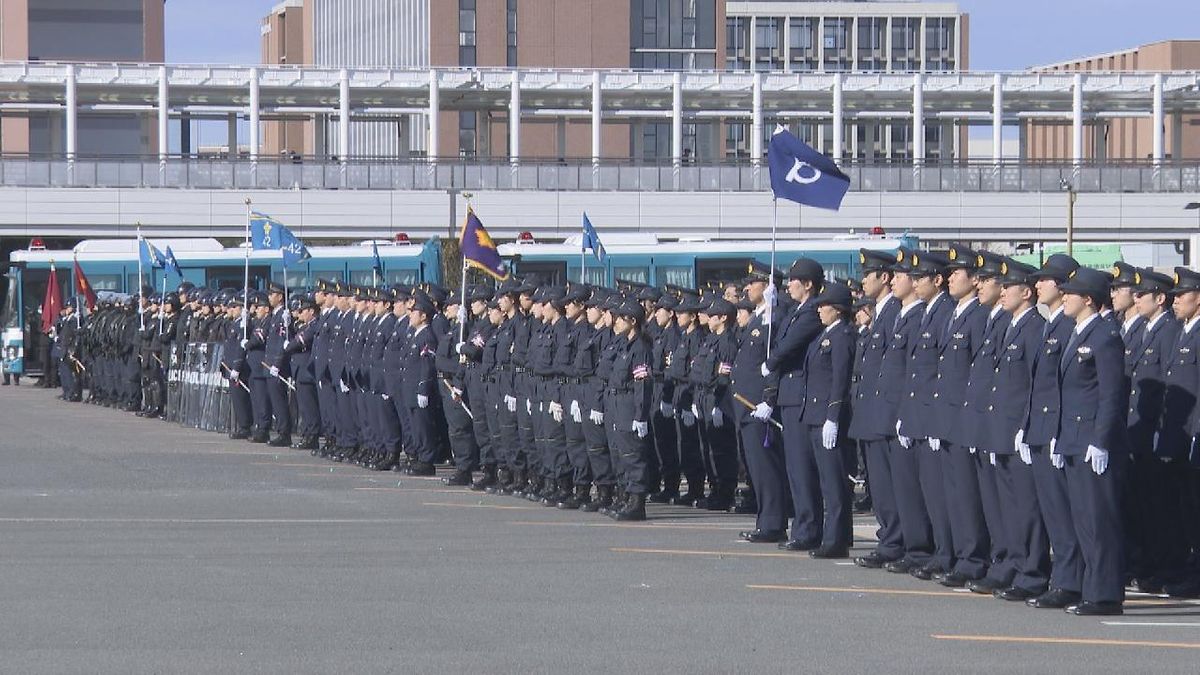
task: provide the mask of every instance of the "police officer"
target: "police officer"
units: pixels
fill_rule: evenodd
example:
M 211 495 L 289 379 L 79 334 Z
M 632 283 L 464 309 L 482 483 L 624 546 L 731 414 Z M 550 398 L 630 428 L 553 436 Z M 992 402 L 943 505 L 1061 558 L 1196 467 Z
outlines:
M 647 471 L 647 457 L 650 451 L 649 424 L 653 386 L 650 368 L 650 349 L 640 330 L 645 318 L 644 308 L 636 300 L 626 300 L 613 310 L 614 320 L 613 359 L 609 368 L 603 370 L 606 391 L 604 421 L 610 446 L 617 449 L 626 499 L 625 503 L 610 510 L 611 516 L 618 521 L 640 521 L 646 518 L 645 501 L 649 488 Z
M 708 334 L 702 342 L 693 363 L 692 380 L 696 387 L 696 411 L 701 421 L 707 471 L 711 478 L 710 493 L 703 499 L 697 501 L 696 507 L 714 511 L 725 511 L 732 508 L 738 480 L 737 431 L 735 425 L 734 402 L 730 386 L 733 364 L 738 348 L 735 332 L 736 310 L 732 304 L 718 297 L 711 300 L 706 308 Z
M 265 353 L 271 309 L 268 296 L 264 293 L 257 291 L 251 294 L 250 301 L 253 314 L 250 318 L 249 333 L 243 346 L 250 377 L 250 389 L 254 423 L 254 430 L 249 440 L 253 443 L 267 443 L 270 439 L 269 433 L 272 422 L 272 403 L 267 380 L 270 375 L 268 367 L 264 365 Z
M 430 321 L 436 313 L 436 308 L 427 294 L 418 290 L 414 295 L 409 313 L 409 345 L 403 360 L 401 386 L 398 395 L 399 403 L 409 408 L 407 418 L 410 422 L 413 461 L 406 473 L 415 476 L 433 476 L 436 471 L 434 464 L 437 451 L 434 420 L 439 411 L 436 392 L 437 380 L 435 357 L 437 349 L 437 338 L 430 326 Z
M 221 362 L 223 372 L 228 380 L 233 414 L 233 427 L 230 433 L 230 439 L 240 440 L 249 438 L 254 419 L 249 384 L 247 360 L 243 344 L 244 336 L 243 321 L 248 320 L 243 314 L 243 299 L 241 294 L 229 296 L 226 302 L 227 310 Z
M 267 444 L 272 447 L 290 447 L 292 429 L 289 398 L 289 391 L 286 382 L 291 381 L 290 356 L 283 347 L 291 335 L 291 318 L 287 308 L 285 288 L 281 285 L 271 281 L 268 285 L 267 297 L 270 307 L 270 313 L 263 326 L 264 338 L 264 347 L 263 358 L 267 365 L 266 389 L 269 397 L 273 428 L 275 435 Z
M 313 349 L 321 324 L 317 316 L 318 308 L 315 298 L 305 294 L 296 298 L 298 310 L 293 335 L 284 345 L 284 351 L 290 359 L 290 368 L 296 387 L 296 400 L 299 413 L 299 438 L 294 448 L 312 451 L 317 449 L 321 425 L 319 396 L 317 386 L 318 381 L 313 361 Z
M 1176 267 L 1172 309 L 1181 324 L 1178 338 L 1163 357 L 1167 362 L 1165 374 L 1166 393 L 1158 440 L 1153 453 L 1161 462 L 1170 462 L 1179 474 L 1177 481 L 1179 496 L 1169 510 L 1158 514 L 1162 531 L 1172 533 L 1174 539 L 1163 546 L 1177 547 L 1163 552 L 1165 561 L 1177 562 L 1182 557 L 1187 561 L 1178 565 L 1171 580 L 1164 585 L 1164 592 L 1174 597 L 1191 598 L 1200 597 L 1200 574 L 1196 553 L 1200 553 L 1200 519 L 1196 509 L 1198 455 L 1194 437 L 1200 413 L 1197 403 L 1200 398 L 1200 331 L 1196 328 L 1200 320 L 1200 274 L 1185 267 Z

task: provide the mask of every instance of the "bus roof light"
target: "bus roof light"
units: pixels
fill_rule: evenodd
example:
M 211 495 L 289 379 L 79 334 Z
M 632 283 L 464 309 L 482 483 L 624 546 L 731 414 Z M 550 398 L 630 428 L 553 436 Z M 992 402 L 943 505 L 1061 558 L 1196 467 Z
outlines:
M 881 237 L 886 235 L 885 229 L 881 226 L 876 226 L 871 229 L 871 235 L 875 236 L 879 236 Z
M 517 239 L 517 243 L 524 244 L 531 244 L 536 243 L 534 237 L 531 232 L 527 231 L 523 231 L 519 233 Z
M 394 243 L 399 244 L 411 244 L 411 242 L 408 234 L 404 232 L 397 232 L 394 237 Z
M 42 251 L 46 250 L 46 247 L 44 241 L 41 237 L 36 237 L 31 240 L 29 245 L 28 250 L 35 251 Z

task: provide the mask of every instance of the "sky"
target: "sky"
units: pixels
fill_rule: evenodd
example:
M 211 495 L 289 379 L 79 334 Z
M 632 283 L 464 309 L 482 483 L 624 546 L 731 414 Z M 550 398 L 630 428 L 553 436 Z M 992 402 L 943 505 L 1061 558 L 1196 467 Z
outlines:
M 1031 66 L 1132 47 L 1140 44 L 1169 39 L 1200 38 L 1200 11 L 1195 0 L 959 0 L 959 7 L 970 15 L 970 65 L 972 70 L 1020 70 Z M 260 20 L 278 0 L 166 0 L 166 60 L 171 63 L 257 63 L 260 59 Z

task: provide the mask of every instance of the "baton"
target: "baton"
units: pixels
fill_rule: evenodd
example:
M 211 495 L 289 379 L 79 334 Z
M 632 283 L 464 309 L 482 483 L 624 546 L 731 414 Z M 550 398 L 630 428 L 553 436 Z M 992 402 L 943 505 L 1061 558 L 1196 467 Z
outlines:
M 81 372 L 87 372 L 87 370 L 83 363 L 78 360 L 74 355 L 68 355 L 71 359 L 78 367 Z
M 756 409 L 756 405 L 741 395 L 734 393 L 734 399 L 743 405 L 748 409 L 752 411 Z M 781 423 L 772 418 L 768 421 L 781 431 L 783 431 L 783 427 Z
M 459 395 L 455 394 L 453 386 L 448 381 L 443 378 L 439 378 L 448 389 L 452 395 L 452 399 L 458 403 L 466 413 L 470 419 L 475 420 L 474 416 L 469 408 Z
M 251 393 L 249 389 L 245 383 L 241 381 L 240 377 L 235 380 L 239 386 L 241 386 L 247 393 Z M 232 369 L 222 362 L 220 364 L 226 371 L 231 373 Z
M 293 391 L 296 391 L 296 387 L 290 379 L 286 378 L 281 375 L 275 375 L 275 377 L 285 384 L 287 387 Z M 264 361 L 259 362 L 269 371 L 271 367 Z

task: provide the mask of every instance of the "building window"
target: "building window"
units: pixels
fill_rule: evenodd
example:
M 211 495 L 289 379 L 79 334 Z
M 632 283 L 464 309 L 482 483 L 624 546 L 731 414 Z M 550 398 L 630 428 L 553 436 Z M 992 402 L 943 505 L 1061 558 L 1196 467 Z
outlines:
M 819 21 L 814 18 L 791 18 L 789 40 L 790 44 L 789 57 L 791 71 L 815 71 L 819 65 L 819 54 L 817 50 Z
M 749 56 L 750 40 L 750 30 L 751 22 L 749 17 L 728 17 L 726 24 L 726 70 L 742 71 L 749 70 L 750 66 Z
M 882 17 L 862 17 L 857 20 L 857 69 L 861 71 L 885 71 L 887 66 L 886 39 L 887 19 Z
M 758 17 L 755 22 L 755 70 L 761 71 L 778 70 L 782 69 L 783 63 L 782 38 L 782 19 L 762 17 Z
M 630 0 L 631 28 L 631 65 L 636 68 L 657 69 L 690 69 L 714 67 L 716 59 L 716 0 Z
M 459 66 L 477 66 L 476 55 L 476 0 L 459 0 Z
M 507 66 L 512 67 L 517 66 L 517 0 L 507 0 L 507 13 L 506 17 L 507 25 Z
M 748 141 L 750 125 L 748 123 L 730 122 L 726 122 L 725 155 L 727 158 L 734 159 L 745 158 L 749 157 L 749 146 Z
M 849 71 L 852 67 L 852 55 L 850 49 L 850 44 L 852 19 L 839 17 L 825 18 L 823 35 L 824 65 L 826 71 Z
M 476 142 L 477 138 L 477 116 L 475 111 L 459 111 L 459 153 L 461 157 L 474 157 L 477 152 Z
M 919 51 L 921 19 L 911 17 L 893 17 L 892 24 L 891 67 L 893 72 L 910 72 L 919 70 L 921 60 Z
M 925 41 L 926 70 L 936 71 L 943 70 L 954 70 L 956 66 L 954 55 L 955 31 L 956 19 L 949 17 L 931 17 L 926 20 Z

